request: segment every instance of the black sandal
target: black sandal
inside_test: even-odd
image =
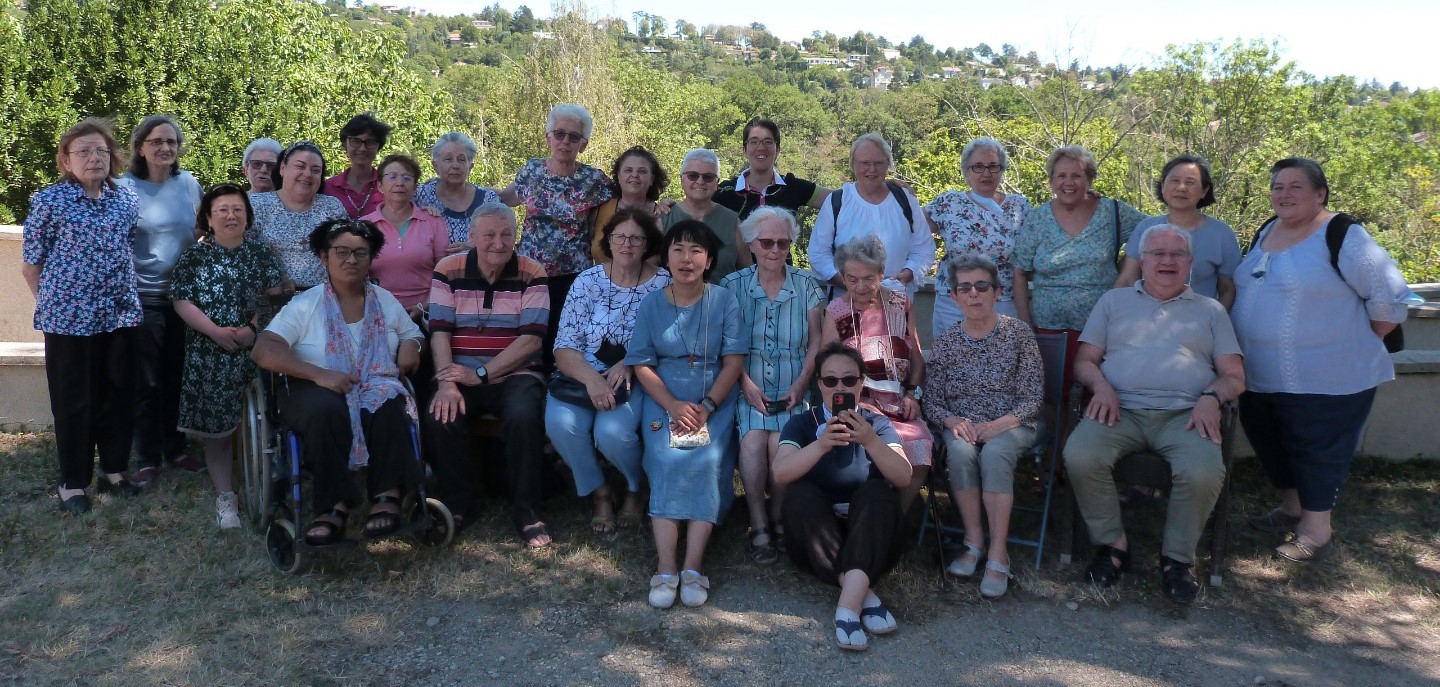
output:
[[[1083,580],[1097,585],[1101,587],[1110,587],[1117,583],[1124,572],[1129,571],[1131,566],[1130,552],[1107,545],[1100,545],[1096,547],[1094,556],[1084,575]],[[1119,560],[1119,566],[1114,562]]]
[[[779,553],[776,547],[776,536],[765,528],[751,529],[749,540],[749,556],[752,562],[761,565],[772,565],[779,561]],[[769,541],[763,544],[759,544],[755,541],[763,536],[768,537]]]
[[[400,515],[398,510],[400,506],[400,500],[396,496],[382,495],[373,498],[371,509],[366,521],[364,530],[367,538],[380,538],[395,533],[400,527]],[[386,511],[376,510],[376,506],[392,503],[396,505],[397,511]]]
[[[335,544],[342,540],[345,524],[348,518],[348,511],[332,508],[329,512],[321,516],[317,516],[306,528],[304,538],[307,545],[314,546],[326,546]],[[338,518],[340,523],[320,519],[327,516]],[[316,536],[311,532],[318,528],[324,528],[323,534]]]
[[[1192,573],[1193,564],[1182,563],[1161,555],[1160,562],[1162,585],[1162,590],[1167,599],[1178,604],[1189,604],[1195,600],[1199,589],[1199,584]]]

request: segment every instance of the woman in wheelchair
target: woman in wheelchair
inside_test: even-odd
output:
[[[317,516],[303,534],[308,545],[319,546],[337,543],[343,536],[349,509],[364,497],[350,472],[367,467],[367,491],[373,502],[365,526],[366,537],[388,536],[400,527],[400,495],[419,484],[422,476],[409,429],[417,417],[414,400],[399,378],[418,367],[424,336],[392,293],[368,282],[371,261],[384,245],[383,235],[371,222],[341,219],[323,222],[310,234],[310,246],[325,267],[328,281],[323,286],[300,293],[279,312],[255,344],[253,358],[260,368],[286,376],[276,387],[280,415],[285,424],[298,435],[304,460],[313,474],[313,507]]]

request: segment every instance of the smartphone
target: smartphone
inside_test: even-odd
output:
[[[782,399],[780,400],[772,401],[765,405],[765,411],[767,415],[774,415],[786,411],[790,406],[789,400]]]
[[[842,412],[848,410],[852,411],[856,409],[856,398],[855,394],[847,392],[837,392],[832,395],[831,411],[836,417]],[[848,427],[850,426],[837,418],[834,420]]]

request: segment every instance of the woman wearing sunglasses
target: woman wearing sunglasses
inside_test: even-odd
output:
[[[837,407],[837,401],[853,401],[862,391],[864,362],[856,350],[834,341],[816,354],[824,406],[807,410],[791,419],[783,430],[773,468],[775,483],[788,489],[782,512],[788,534],[787,550],[797,566],[814,574],[823,582],[841,587],[833,624],[838,647],[848,650],[868,649],[867,631],[878,636],[896,630],[895,618],[871,589],[896,563],[903,548],[903,519],[898,491],[910,483],[913,469],[900,448],[901,438],[888,418],[865,407]]]
[[[979,591],[992,599],[1006,593],[1010,574],[1006,542],[1013,499],[1013,474],[1020,456],[1034,443],[1036,422],[1043,392],[1043,366],[1033,334],[1021,320],[995,312],[1000,293],[999,268],[989,257],[972,253],[950,257],[943,267],[951,288],[950,297],[963,314],[961,321],[934,341],[922,404],[926,418],[939,428],[947,449],[952,498],[960,510],[965,532],[965,553],[950,563],[946,571],[959,577],[973,576],[982,557],[987,559]],[[990,528],[988,553],[983,547],[986,541],[981,519],[982,502]]]
[[[721,245],[708,278],[713,285],[740,268],[748,267],[753,263],[748,250],[737,250],[745,242],[739,231],[739,216],[733,211],[712,201],[719,179],[719,161],[714,152],[707,149],[694,149],[687,153],[682,163],[681,184],[686,198],[674,206],[663,218],[662,225],[666,230],[684,221],[697,220],[708,226],[719,240]]]

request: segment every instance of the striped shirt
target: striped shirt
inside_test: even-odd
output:
[[[455,363],[474,368],[486,365],[497,355],[523,336],[528,335],[544,338],[549,320],[548,278],[543,268],[537,261],[516,255],[511,257],[494,283],[487,281],[478,266],[476,249],[465,253],[448,256],[436,265],[430,293],[429,320],[431,331],[449,333],[452,357]],[[525,366],[516,372],[540,375],[541,357],[538,349]]]

